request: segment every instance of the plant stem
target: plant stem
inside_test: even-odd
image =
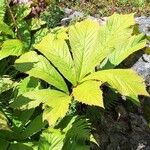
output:
[[[17,36],[21,41],[21,35],[20,35],[18,26],[13,13],[9,5],[8,0],[6,0],[6,4],[8,8],[8,10],[12,19],[14,25],[17,31]]]

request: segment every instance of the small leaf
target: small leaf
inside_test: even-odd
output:
[[[28,76],[30,77],[27,77],[22,80],[21,81],[17,87],[18,91],[18,95],[20,95],[30,91],[32,91],[40,89],[40,84],[39,79],[32,77]]]
[[[23,49],[23,44],[20,40],[16,39],[13,39],[5,41],[2,45],[2,49],[0,51],[0,60],[9,56],[21,56],[19,55],[23,54],[24,50]]]
[[[0,94],[3,92],[8,90],[14,87],[15,85],[13,81],[8,77],[0,77]]]
[[[19,35],[21,39],[24,43],[24,46],[26,49],[27,52],[30,48],[31,44],[31,36],[29,27],[26,21],[22,20],[23,21],[18,22],[18,35],[19,33],[18,37]]]
[[[31,26],[30,24],[31,28],[30,26],[31,30],[38,30],[36,29],[42,28],[40,27],[46,23],[46,22],[41,20],[41,19],[36,18],[32,18],[31,22]]]
[[[101,106],[99,107],[104,107],[103,103],[102,90],[101,92],[100,87],[101,83],[96,81],[88,81],[84,82],[79,85],[73,89],[73,95],[77,101],[90,105]]]

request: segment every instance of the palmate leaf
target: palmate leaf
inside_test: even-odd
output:
[[[144,35],[142,34],[139,35],[130,37],[130,38],[124,41],[125,42],[120,44],[119,42],[118,44],[113,52],[109,55],[107,59],[108,63],[105,66],[105,68],[109,68],[109,69],[114,67],[118,65],[126,58],[131,54],[145,47],[146,43],[146,39],[143,39]]]
[[[56,121],[60,118],[63,118],[67,112],[69,108],[69,104],[71,103],[71,99],[73,99],[68,95],[66,95],[66,94],[59,91],[53,90],[51,90],[45,89],[25,94],[25,96],[31,99],[38,100],[39,100],[46,105],[45,108],[43,115],[43,119],[48,121],[49,125],[55,125]]]
[[[68,79],[71,83],[75,85],[76,83],[76,79],[74,65],[68,46],[64,38],[68,36],[66,34],[64,30],[64,34],[61,32],[57,34],[50,33],[44,37],[40,43],[35,45],[36,50],[37,49],[47,57],[58,69],[63,75],[66,79]]]
[[[148,96],[149,95],[146,90],[145,83],[144,85],[144,80],[133,71],[134,70],[128,69],[108,69],[110,70],[105,70],[96,72],[90,75],[83,79],[83,81],[90,80],[98,80],[104,83],[106,82],[113,88],[117,90],[123,95],[131,97],[136,100],[138,95],[144,95]],[[136,103],[139,103],[135,101],[133,101]]]
[[[99,107],[104,107],[103,102],[102,91],[100,89],[101,82],[95,81],[89,80],[91,81],[87,81],[82,83],[73,89],[73,95],[77,101],[90,105],[101,106]]]
[[[2,47],[0,51],[0,60],[9,56],[21,56],[19,55],[23,54],[24,50],[23,48],[23,44],[20,40],[16,39],[12,39],[5,41],[2,45]]]
[[[15,65],[16,69],[22,72],[24,72],[30,75],[31,76],[41,79],[54,86],[59,89],[63,91],[68,92],[67,86],[60,74],[57,71],[49,62],[48,60],[41,55],[37,55],[37,53],[33,51],[26,53],[20,57],[20,58],[16,60]]]

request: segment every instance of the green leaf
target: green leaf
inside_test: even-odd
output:
[[[0,95],[3,91],[4,92],[14,87],[14,82],[8,77],[0,77]]]
[[[130,37],[132,33],[133,29],[134,28],[130,28],[135,24],[134,18],[134,14],[120,15],[116,13],[109,17],[105,25],[101,27],[99,34],[99,40],[100,48],[99,50],[107,56],[107,55],[113,51],[118,43],[124,43],[124,41]]]
[[[8,121],[6,117],[2,111],[0,111],[0,130],[6,130],[10,131],[10,128],[8,124]]]
[[[13,132],[15,132],[15,134],[19,134],[20,137],[20,131],[21,133],[23,129],[24,130],[25,127],[29,121],[31,116],[33,115],[34,109],[27,109],[25,110],[16,110],[12,113],[13,117],[12,121],[13,125]]]
[[[24,46],[26,49],[27,52],[30,48],[31,44],[31,36],[29,26],[26,21],[22,20],[18,22],[18,35],[19,33],[18,37],[19,35],[24,44]]]
[[[76,83],[76,79],[74,65],[71,55],[69,51],[69,49],[65,40],[64,37],[68,37],[67,36],[65,32],[66,31],[60,31],[56,34],[50,33],[44,37],[40,43],[35,45],[36,50],[37,49],[49,59],[58,70],[62,73],[64,77],[70,81],[71,83],[75,85]]]
[[[40,89],[41,87],[38,79],[33,77],[29,77],[31,76],[27,77],[21,81],[20,82],[16,89],[17,90],[17,94],[14,100],[10,105],[10,107],[15,108],[17,108],[29,102],[30,100],[24,97],[23,94],[31,91],[35,91]],[[20,114],[24,114],[23,112]],[[39,105],[39,104],[40,103],[36,104]],[[28,113],[27,111],[26,113]]]
[[[79,81],[87,74],[92,71],[93,71],[94,67],[98,64],[100,60],[96,58],[98,54],[99,57],[98,37],[98,33],[100,29],[99,23],[90,19],[87,19],[87,20],[77,23],[69,28],[69,38],[74,61],[76,73],[77,79],[77,81]]]
[[[38,115],[35,119],[34,118],[31,122],[26,128],[19,136],[18,138],[20,139],[24,139],[28,138],[36,133],[40,131],[44,128],[45,124],[43,121],[42,114]]]
[[[46,106],[44,111],[43,114],[43,119],[48,121],[49,125],[55,125],[55,123],[56,123],[58,119],[62,119],[65,116],[69,109],[69,104],[70,106],[71,100],[72,98],[68,96],[63,96],[65,97],[58,97],[57,99],[57,97],[49,102],[46,102],[46,103],[48,106]],[[49,105],[51,107],[48,107]]]
[[[4,19],[6,8],[6,0],[0,0],[0,22],[3,21],[4,21]]]
[[[83,79],[83,81],[88,80],[98,80],[104,83],[106,82],[113,88],[117,90],[123,95],[131,97],[136,100],[137,100],[138,95],[144,95],[148,96],[149,95],[146,90],[146,85],[145,87],[144,81],[141,77],[136,74],[133,70],[129,69],[108,69],[110,70],[105,70],[96,72],[90,75]]]
[[[59,89],[63,91],[68,92],[67,86],[64,80],[54,67],[48,62],[48,60],[41,55],[37,55],[37,53],[33,51],[29,51],[31,52],[26,53],[20,57],[20,58],[16,60],[15,65],[16,69],[22,72],[24,72],[30,75],[31,76],[41,79],[54,86]]]
[[[69,106],[71,102],[72,97],[62,92],[56,90],[44,89],[42,90],[38,90],[25,93],[21,96],[16,99],[11,105],[11,107],[15,108],[28,109],[34,108],[38,106],[42,103],[44,104],[45,108],[43,115],[43,120],[45,120],[46,119],[49,123],[51,125],[55,125],[56,121],[59,119],[63,118],[67,112],[69,108]]]
[[[41,20],[39,17],[39,19],[37,18],[32,18],[31,22],[31,26],[30,24],[31,28],[30,26],[31,30],[36,30],[40,28],[42,28],[40,27],[46,23],[46,22]]]
[[[59,129],[56,129],[48,128],[48,130],[43,132],[40,139],[39,144],[39,149],[37,150],[61,150],[63,146],[63,141],[65,136],[64,135]]]
[[[107,61],[113,65],[113,66],[117,66],[118,65],[126,58],[131,54],[145,47],[146,43],[146,39],[143,39],[143,34],[141,34],[139,35],[130,37],[130,38],[124,41],[124,43],[119,44],[118,42],[118,44],[113,52],[109,55],[107,59],[109,60]],[[110,69],[111,67],[108,63],[108,67],[106,63],[105,69],[106,67]]]
[[[2,47],[0,51],[0,60],[9,56],[17,56],[21,55],[24,51],[23,50],[23,44],[20,40],[16,39],[12,39],[5,41],[2,45]]]
[[[8,35],[14,36],[14,33],[10,27],[5,23],[1,21],[0,22],[0,32],[1,32]]]
[[[0,139],[0,150],[8,150],[9,142],[2,139]]]
[[[28,76],[30,77],[27,77],[22,80],[21,81],[17,87],[18,91],[18,95],[20,95],[30,91],[36,90],[40,89],[40,84],[39,79],[32,77]]]
[[[29,15],[31,11],[31,7],[29,6],[32,4],[27,3],[29,4],[20,4],[16,6],[15,14],[17,21],[21,21],[22,20]]]
[[[54,90],[46,89],[42,89],[44,90],[41,90],[25,93],[24,96],[27,97],[33,101],[29,102],[28,106],[33,107],[35,107],[35,103],[40,104],[40,103],[44,103],[45,106],[46,104],[45,109],[43,115],[43,119],[48,121],[49,123],[49,125],[55,125],[56,121],[59,119],[64,117],[68,110],[69,109],[69,105],[71,102],[72,97],[62,92]]]
[[[83,117],[79,116],[74,116],[63,130],[63,132],[65,132],[64,146],[63,146],[62,150],[74,150],[74,148],[81,150],[88,150],[90,149],[89,145],[86,144],[87,141],[90,141],[91,129],[91,125],[87,119]]]
[[[49,32],[50,31],[46,28],[42,28],[36,32],[33,36],[32,41],[32,45],[36,44],[40,42],[44,36],[46,36]]]
[[[104,107],[103,103],[102,90],[101,92],[100,87],[101,83],[96,81],[88,81],[84,82],[79,85],[73,89],[73,95],[77,101],[90,105],[101,106],[99,107]]]
[[[17,142],[18,143],[12,143],[9,148],[8,150],[36,150],[38,149],[34,149],[31,145],[30,147],[29,145],[25,143],[21,143]]]

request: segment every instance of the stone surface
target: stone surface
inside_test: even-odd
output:
[[[139,26],[139,30],[149,36],[150,36],[150,15],[149,17],[143,16],[139,17],[138,18],[137,16],[136,21]]]
[[[150,87],[150,55],[144,54],[139,58],[139,59],[133,66],[132,68],[140,75],[144,78],[147,83],[147,85],[149,85]]]

